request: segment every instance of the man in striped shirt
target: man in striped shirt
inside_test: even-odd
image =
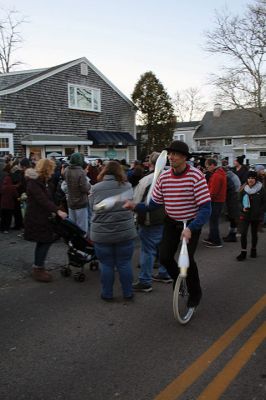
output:
[[[187,161],[190,157],[189,149],[186,143],[176,140],[167,148],[170,165],[170,169],[163,172],[158,179],[152,194],[152,199],[149,205],[150,209],[164,203],[166,215],[164,226],[163,235],[159,250],[160,263],[166,267],[169,274],[175,283],[178,277],[179,271],[175,257],[178,247],[180,239],[185,238],[188,243],[188,249],[190,264],[188,271],[187,282],[189,294],[188,307],[195,307],[199,304],[202,294],[198,272],[197,265],[194,259],[194,254],[196,250],[200,235],[202,226],[208,221],[211,213],[211,204],[209,191],[205,177],[201,171],[188,164]],[[143,203],[137,205],[127,202],[126,207],[131,208],[135,208],[137,212],[146,207]],[[187,227],[183,230],[183,221],[187,220]]]

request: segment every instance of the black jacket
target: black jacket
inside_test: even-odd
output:
[[[246,189],[247,185],[240,191],[241,211],[240,219],[243,220],[254,221],[258,221],[262,219],[263,215],[266,210],[266,194],[265,190],[261,185],[261,188],[255,193],[251,194],[247,193]],[[248,194],[250,203],[250,208],[246,211],[244,211],[243,206],[243,198],[245,194]]]

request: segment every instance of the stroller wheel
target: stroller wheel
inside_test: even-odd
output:
[[[93,271],[97,271],[99,268],[98,262],[96,261],[92,261],[90,264],[90,270]]]
[[[85,274],[83,273],[75,273],[74,277],[75,281],[82,282],[84,282],[86,278]]]
[[[69,267],[63,267],[60,272],[61,272],[61,274],[62,276],[67,277],[71,276],[72,271],[71,270]]]

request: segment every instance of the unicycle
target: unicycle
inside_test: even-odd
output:
[[[177,280],[175,286],[173,297],[173,310],[175,319],[181,324],[184,325],[188,323],[191,319],[194,313],[195,309],[194,307],[188,307],[187,303],[189,295],[187,287],[186,279],[187,275],[187,270],[189,267],[189,259],[186,240],[183,237],[180,253],[178,260],[178,265],[180,272]],[[186,221],[183,221],[184,229],[186,228]]]

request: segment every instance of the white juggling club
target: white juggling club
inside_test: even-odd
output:
[[[99,204],[94,205],[93,210],[96,211],[100,211],[105,210],[105,211],[109,210],[118,202],[123,202],[129,199],[132,199],[133,195],[132,189],[130,189],[120,194],[109,197],[105,199],[98,203]]]
[[[186,276],[187,274],[187,269],[189,266],[189,257],[188,252],[186,239],[183,236],[181,248],[178,260],[178,266],[180,269],[180,275],[182,276]],[[184,229],[186,228],[186,221],[183,221]]]
[[[146,198],[146,205],[148,205],[151,199],[152,192],[159,176],[164,169],[166,165],[167,161],[167,151],[165,150],[163,150],[160,154],[156,162],[155,167],[154,173],[153,180]]]

